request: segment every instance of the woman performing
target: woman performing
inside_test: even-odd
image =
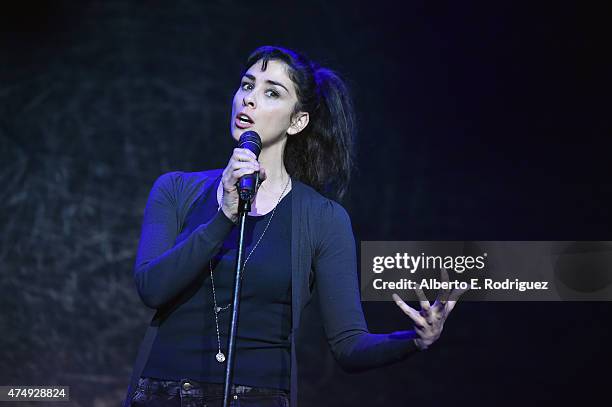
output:
[[[344,208],[333,199],[340,199],[348,186],[352,161],[353,109],[345,84],[335,73],[286,48],[263,46],[254,51],[247,60],[239,88],[234,94],[230,128],[234,140],[251,129],[261,136],[262,148],[259,158],[247,149],[235,148],[225,168],[194,173],[172,172],[160,176],[153,186],[146,206],[134,274],[138,292],[144,304],[157,310],[140,351],[124,406],[222,406],[237,243],[238,196],[236,184],[242,176],[258,172],[260,181],[247,221],[240,313],[231,399],[232,406],[297,406],[297,373],[295,339],[299,333],[301,313],[316,288],[326,337],[335,359],[346,371],[363,371],[399,361],[435,342],[460,293],[446,291],[432,306],[420,291],[420,311],[413,309],[394,294],[393,299],[415,324],[415,329],[383,334],[369,333],[362,311],[356,271],[356,248],[350,220]]]

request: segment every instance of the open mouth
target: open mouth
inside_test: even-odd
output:
[[[236,127],[240,129],[244,129],[249,128],[254,125],[254,121],[248,116],[245,114],[241,113],[237,115],[236,115],[234,123]]]
[[[244,114],[238,114],[236,117],[237,121],[241,123],[242,124],[246,125],[250,124],[254,124],[253,120],[248,116]]]

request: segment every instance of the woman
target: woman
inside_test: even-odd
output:
[[[225,169],[191,173],[174,172],[162,175],[155,183],[147,204],[135,268],[135,281],[144,304],[158,310],[140,351],[126,405],[136,389],[131,405],[221,405],[235,255],[238,197],[236,183],[242,176],[259,171],[261,181],[247,219],[246,254],[234,375],[233,404],[245,406],[297,406],[297,368],[295,356],[295,338],[299,331],[301,312],[316,287],[319,293],[321,312],[328,342],[337,361],[349,372],[370,369],[404,359],[417,350],[427,348],[439,337],[444,322],[456,301],[437,301],[431,306],[421,293],[421,312],[414,310],[394,295],[397,305],[416,323],[416,329],[385,334],[369,334],[362,312],[357,281],[355,245],[349,217],[341,205],[323,195],[336,198],[343,196],[349,181],[354,124],[352,107],[345,85],[332,71],[318,66],[292,50],[265,46],[254,51],[247,60],[241,83],[233,98],[231,133],[236,141],[244,131],[253,130],[261,136],[263,147],[258,160],[249,150],[235,148]]]

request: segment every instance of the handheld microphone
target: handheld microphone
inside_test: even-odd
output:
[[[238,191],[240,199],[244,201],[250,201],[254,196],[256,191],[256,187],[259,181],[259,173],[255,172],[254,174],[248,174],[241,177],[238,183]],[[262,144],[261,139],[257,132],[253,131],[245,131],[240,137],[238,144],[238,148],[248,149],[255,154],[257,159],[262,149]]]

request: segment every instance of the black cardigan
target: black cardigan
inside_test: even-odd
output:
[[[387,334],[373,334],[368,331],[361,306],[357,275],[355,243],[349,216],[341,205],[324,197],[307,185],[292,178],[292,233],[291,246],[292,280],[291,377],[291,407],[297,407],[297,370],[295,339],[298,335],[302,311],[310,299],[313,289],[318,289],[321,314],[327,339],[335,359],[345,371],[361,371],[386,365],[406,358],[417,350],[414,331],[400,331]],[[174,247],[174,242],[182,228],[182,223],[190,208],[200,195],[213,187],[222,170],[217,170],[191,173],[175,172],[164,174],[157,179],[150,193],[144,216],[142,235],[151,234],[158,236],[152,249],[139,246],[134,273],[137,290],[144,304],[157,310],[146,333],[137,357],[124,406],[128,406],[135,391],[138,380],[145,365],[159,325],[172,309],[172,299],[198,277],[210,259],[218,250],[234,224],[220,211],[207,223],[196,228],[190,236]]]

